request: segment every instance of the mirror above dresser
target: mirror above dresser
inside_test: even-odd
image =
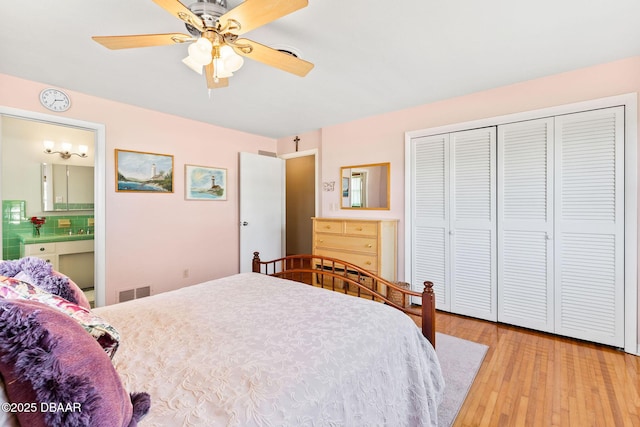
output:
[[[346,166],[341,167],[341,209],[365,209],[390,210],[390,163],[381,163]]]

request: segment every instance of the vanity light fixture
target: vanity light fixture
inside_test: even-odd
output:
[[[84,145],[78,145],[78,152],[72,152],[72,144],[68,142],[61,142],[61,150],[54,150],[55,145],[54,141],[48,140],[43,141],[44,149],[45,154],[59,154],[64,159],[69,159],[73,155],[83,158],[87,158],[88,146]]]

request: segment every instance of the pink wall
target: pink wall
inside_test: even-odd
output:
[[[276,140],[232,130],[86,95],[67,90],[72,99],[72,108],[60,116],[106,125],[106,285],[106,304],[115,302],[119,291],[147,285],[151,285],[154,294],[238,272],[239,262],[237,165],[239,152],[276,151]],[[115,148],[174,155],[174,194],[147,194],[115,193]],[[228,201],[184,201],[184,167],[185,163],[226,168],[228,172]],[[0,105],[23,110],[48,113],[38,102],[39,92],[47,85],[0,74]],[[183,278],[184,269],[189,269],[189,278]]]

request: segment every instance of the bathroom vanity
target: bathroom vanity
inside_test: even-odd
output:
[[[82,289],[93,288],[94,284],[94,234],[56,235],[49,235],[33,236],[23,233],[20,237],[20,257],[34,256],[45,260],[51,264],[54,269],[72,278]]]

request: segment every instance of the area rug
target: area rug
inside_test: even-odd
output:
[[[444,398],[438,409],[438,427],[448,427],[452,425],[466,397],[480,367],[488,349],[486,345],[480,344],[437,332],[436,339],[436,350],[441,366],[445,382]]]

